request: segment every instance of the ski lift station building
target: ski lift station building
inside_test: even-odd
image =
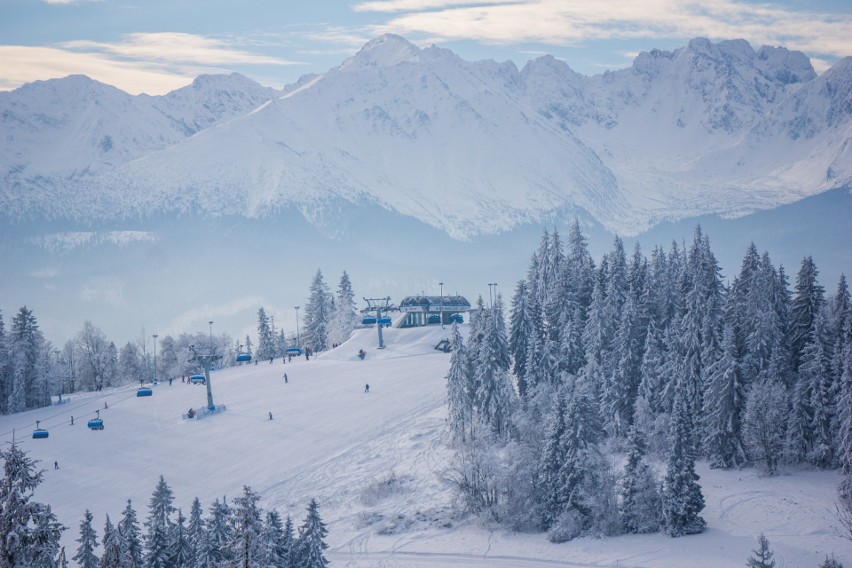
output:
[[[442,296],[410,296],[403,299],[399,306],[400,311],[407,314],[400,327],[410,327],[423,326],[431,324],[450,324],[453,316],[471,311],[471,305],[467,299],[459,295],[452,296],[446,295]]]

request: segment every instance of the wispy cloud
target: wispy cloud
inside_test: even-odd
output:
[[[200,73],[218,73],[230,71],[232,66],[241,65],[274,66],[292,65],[296,62],[239,49],[237,41],[230,41],[183,33],[137,33],[126,36],[119,42],[72,41],[48,47],[16,46],[12,45],[0,46],[0,67],[3,71],[0,89],[10,89],[34,80],[61,77],[71,74],[85,74],[97,80],[101,80],[133,94],[144,92],[151,94],[161,94],[186,85]]]
[[[717,39],[744,38],[754,44],[783,45],[810,53],[840,57],[852,53],[852,15],[828,14],[785,7],[777,4],[761,4],[730,0],[648,0],[641,2],[630,0],[574,0],[534,0],[465,2],[449,0],[386,0],[359,3],[354,10],[389,13],[389,19],[376,30],[399,33],[403,35],[426,34],[450,40],[471,39],[485,43],[510,44],[537,42],[553,45],[577,45],[597,40],[668,37],[685,38],[704,36]]]

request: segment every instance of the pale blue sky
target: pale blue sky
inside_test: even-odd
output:
[[[238,71],[267,86],[282,87],[307,73],[320,73],[342,62],[373,37],[388,32],[400,34],[421,47],[433,43],[452,50],[465,59],[513,60],[518,66],[546,52],[566,61],[576,71],[588,75],[629,66],[636,53],[654,48],[672,50],[700,35],[714,40],[744,38],[756,48],[763,44],[784,46],[807,53],[819,73],[843,56],[852,55],[852,2],[841,0],[763,2],[728,0],[173,0],[0,0],[0,90],[14,89],[26,82],[81,73],[132,93],[161,94],[188,84],[198,74]]]

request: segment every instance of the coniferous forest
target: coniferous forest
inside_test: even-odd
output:
[[[812,258],[804,258],[793,279],[752,243],[747,248],[738,273],[728,280],[723,276],[706,235],[696,227],[692,243],[653,249],[647,258],[638,246],[628,254],[619,237],[597,265],[593,260],[576,220],[564,243],[557,231],[545,231],[524,277],[515,287],[506,324],[502,297],[489,306],[480,299],[472,315],[467,340],[454,327],[447,390],[449,431],[456,443],[457,459],[447,478],[457,487],[467,508],[518,530],[544,530],[555,543],[581,536],[664,531],[674,537],[702,531],[704,501],[694,463],[703,458],[716,468],[758,467],[770,476],[786,466],[842,469],[848,480],[852,473],[852,311],[847,283],[842,276],[833,293],[826,293]],[[839,487],[841,499],[850,493],[848,481]]]

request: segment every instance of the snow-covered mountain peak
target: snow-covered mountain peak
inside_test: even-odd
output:
[[[403,62],[410,62],[415,63],[420,61],[421,50],[410,42],[400,36],[393,34],[385,34],[370,41],[362,47],[357,54],[345,62],[340,68],[350,72],[356,71],[363,68],[390,67]]]

